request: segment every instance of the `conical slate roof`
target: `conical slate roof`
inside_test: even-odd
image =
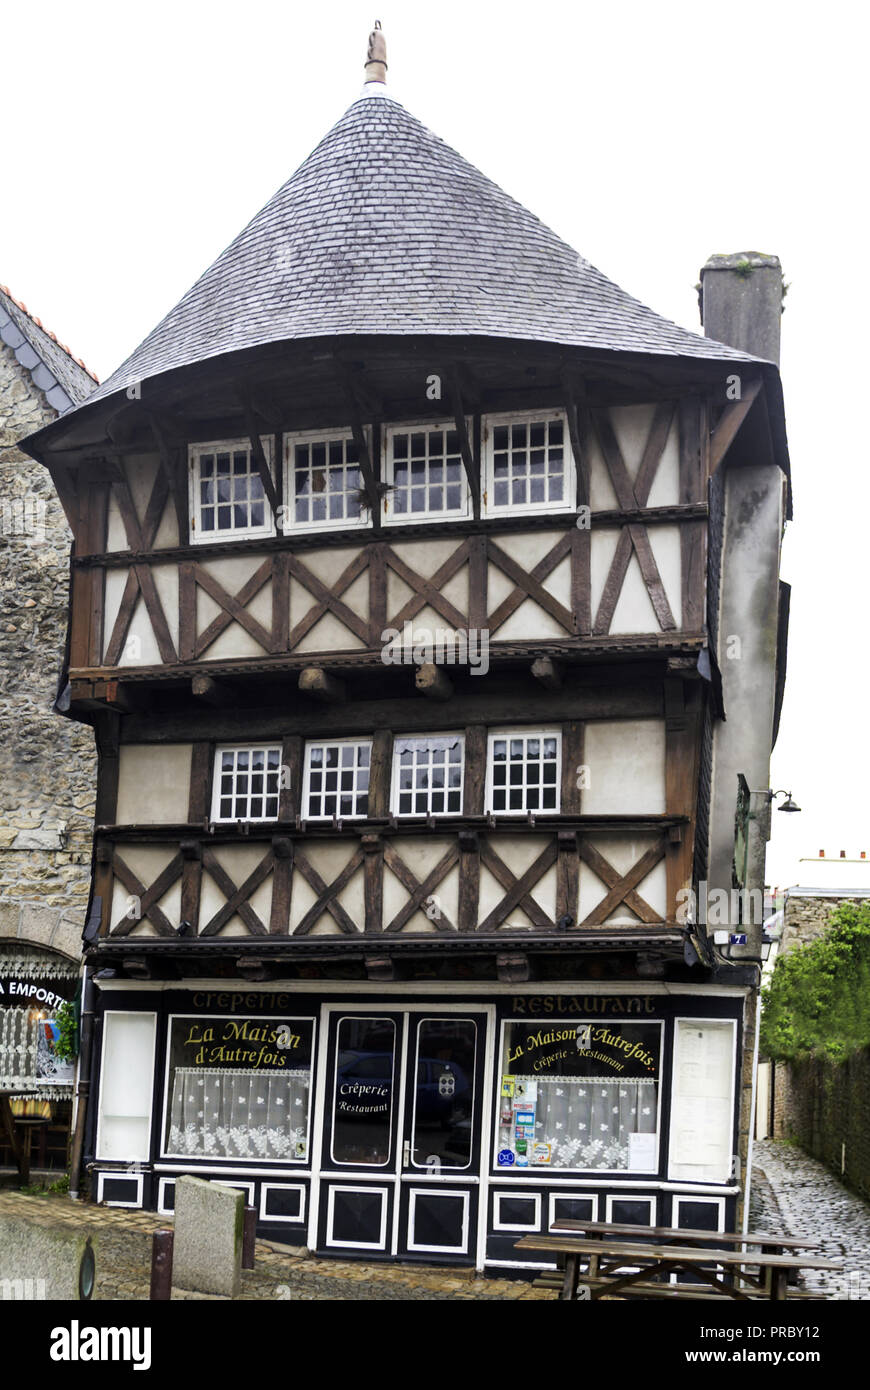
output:
[[[698,359],[748,361],[747,355],[687,331],[653,312],[595,269],[539,220],[418,121],[379,84],[372,82],[298,169],[131,356],[90,398],[91,402],[156,374],[233,351],[280,341],[339,335],[474,335]]]

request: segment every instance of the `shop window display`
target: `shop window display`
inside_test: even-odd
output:
[[[655,1172],[657,1161],[661,1024],[589,1021],[570,1023],[561,1020],[553,1023],[518,1021],[504,1024],[496,1157],[498,1167],[547,1167],[553,1169]]]
[[[311,1067],[314,1025],[311,1019],[273,1019],[234,1017],[173,1017],[170,1022],[165,1149],[167,1156],[217,1157],[304,1162],[308,1156]]]

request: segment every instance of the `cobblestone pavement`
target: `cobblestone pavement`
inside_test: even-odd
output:
[[[541,1300],[555,1299],[555,1292],[534,1288],[526,1281],[475,1277],[474,1272],[403,1265],[376,1265],[317,1259],[306,1252],[258,1239],[255,1270],[243,1272],[241,1299],[263,1301],[285,1300],[320,1301]],[[67,1197],[54,1195],[29,1195],[6,1189],[0,1192],[0,1215],[14,1216],[57,1229],[87,1228],[99,1232],[95,1299],[105,1301],[148,1300],[152,1231],[172,1225],[172,1219],[149,1213],[73,1203]],[[209,1296],[179,1293],[173,1297],[195,1299]]]
[[[870,1204],[850,1192],[820,1163],[793,1145],[767,1140],[754,1145],[752,1190],[750,1204],[750,1226],[754,1229],[790,1235],[801,1234],[822,1241],[818,1253],[822,1258],[843,1259],[843,1273],[806,1270],[801,1278],[802,1286],[829,1299],[853,1299],[870,1300]]]

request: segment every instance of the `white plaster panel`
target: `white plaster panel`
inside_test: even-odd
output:
[[[146,889],[155,881],[174,856],[176,850],[174,846],[146,846],[130,844],[121,846],[118,852],[126,865]],[[129,892],[116,877],[113,888],[111,927],[115,927],[128,914],[131,905]],[[165,909],[167,900],[176,910],[176,918],[169,918],[177,925],[177,907],[180,902],[180,892],[175,902],[171,888],[158,905]],[[149,923],[139,920],[134,930],[141,935],[152,935],[157,933]]]
[[[322,582],[331,588],[360,552],[360,546],[351,548],[347,548],[304,551],[299,554],[300,563]]]
[[[612,835],[597,835],[591,837],[593,845],[618,873],[625,875],[657,841],[655,835],[637,836],[616,833]],[[667,904],[666,864],[663,857],[635,889],[654,911],[665,917]],[[580,867],[580,891],[578,921],[580,925],[610,891],[582,860]],[[621,904],[606,920],[613,924],[636,925],[639,919],[625,904]]]
[[[332,652],[362,649],[367,645],[329,611],[304,636],[294,649],[299,652]],[[291,601],[291,631],[293,624],[297,621]],[[313,604],[314,600],[309,599],[308,605],[299,616],[303,616]]]
[[[118,802],[115,819],[118,824],[163,824],[187,822],[188,800],[192,748],[190,744],[164,745],[142,745],[129,744],[120,746]]]
[[[410,541],[392,545],[391,548],[397,557],[418,574],[429,579],[453,555],[462,543],[460,539],[447,537],[439,539]]]
[[[531,599],[526,599],[507,620],[491,633],[491,641],[530,640],[546,637],[563,638],[570,634],[570,630],[565,627],[553,616]]]
[[[130,550],[115,489],[111,487],[109,496],[107,512],[107,548],[109,552]]]
[[[665,726],[663,720],[628,720],[624,721],[589,721],[585,727],[584,763],[588,766],[590,786],[582,790],[582,814],[587,815],[626,814],[663,814],[665,810]]]

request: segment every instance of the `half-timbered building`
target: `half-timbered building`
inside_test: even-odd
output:
[[[735,1223],[742,1188],[741,1107],[753,1047],[755,966],[724,959],[686,904],[717,848],[730,869],[738,770],[765,788],[777,684],[776,612],[755,587],[740,630],[766,732],[753,768],[714,755],[729,691],[717,614],[747,572],[729,561],[727,471],[757,473],[776,505],[751,509],[740,521],[775,588],[787,466],[777,368],[746,351],[682,330],[631,298],[428,130],[388,94],[381,34],[372,37],[364,91],[298,170],[129,359],[84,405],[30,438],[28,448],[49,467],[75,534],[66,713],[94,725],[100,754],[83,1057],[76,1154],[98,1200],[171,1211],[176,1177],[189,1172],[242,1187],[272,1237],[333,1254],[517,1266],[516,1239],[565,1215],[722,1229]],[[731,823],[717,827],[714,791],[727,785]]]

